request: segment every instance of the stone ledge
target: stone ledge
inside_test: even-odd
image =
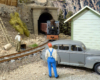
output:
[[[59,9],[57,7],[45,6],[31,6],[31,9],[47,9],[45,8],[49,9],[53,9],[52,10],[54,9],[55,10]]]

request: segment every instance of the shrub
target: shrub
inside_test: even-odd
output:
[[[71,21],[69,21],[66,23],[64,23],[65,19],[64,20],[63,12],[61,10],[58,18],[59,22],[59,24],[60,32],[65,34],[66,35],[71,35]],[[69,11],[66,16],[66,19],[73,15],[74,14],[70,11]]]
[[[34,48],[38,46],[38,44],[34,43],[36,44],[30,45],[30,47]]]

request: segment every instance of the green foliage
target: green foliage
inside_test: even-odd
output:
[[[33,48],[34,48],[38,46],[36,43],[32,45],[29,46]]]
[[[65,23],[67,27],[67,30],[66,30],[68,33],[68,35],[71,35],[71,21],[67,21],[69,22]],[[72,16],[73,14],[72,10],[71,12],[70,10],[66,16],[66,19]]]
[[[16,12],[13,14],[12,12],[10,15],[11,18],[9,22],[10,22],[10,23],[13,27],[14,28],[19,32],[21,33],[19,34],[25,34],[28,38],[30,34],[30,33],[27,28],[26,24],[22,22],[22,20],[20,18],[18,13]]]
[[[65,4],[66,2],[66,0],[62,0],[64,1]]]
[[[63,32],[63,28],[64,24],[63,25],[64,21],[64,18],[62,14],[64,13],[60,10],[60,13],[58,18],[59,22],[60,32],[62,33]]]
[[[71,35],[70,31],[71,33],[71,22],[70,21],[66,23],[64,23],[65,20],[63,16],[63,13],[60,9],[60,13],[58,19],[60,22],[59,21],[60,32],[68,35]],[[72,13],[73,14],[70,10],[66,16],[66,18],[69,18],[71,15],[72,17]]]
[[[68,18],[73,15],[73,12],[71,11],[70,10],[66,16],[66,18]]]

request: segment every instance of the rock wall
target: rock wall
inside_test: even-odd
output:
[[[54,0],[53,2],[54,6],[59,8],[58,13],[60,10],[60,8],[63,12],[64,16],[66,15],[68,11],[73,11],[71,12],[75,13],[85,6],[87,5],[99,12],[100,12],[100,0],[65,0],[65,3],[64,0]]]
[[[17,8],[13,6],[8,6],[4,4],[0,4],[0,16],[5,17],[10,17],[10,13],[11,13],[15,12]]]
[[[29,30],[31,31],[29,32],[34,32],[30,30],[33,30],[32,21],[32,15],[31,8],[29,7],[25,4],[20,4],[17,8],[17,10],[16,10],[20,15],[21,20],[25,23],[27,24],[25,25],[27,25]]]

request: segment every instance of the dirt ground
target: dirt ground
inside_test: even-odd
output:
[[[17,60],[14,62],[13,63],[11,62],[0,63],[0,80],[56,80],[56,78],[54,76],[53,69],[52,72],[52,78],[49,78],[48,75],[48,70],[47,63],[40,59],[40,53],[36,53],[38,54],[32,55],[27,57],[22,59],[23,60]],[[76,67],[68,66],[64,65],[60,65],[57,67],[57,71],[60,77],[59,76],[58,80],[100,80],[100,75],[96,74],[96,73],[89,69]]]
[[[23,58],[17,59],[14,63],[13,60],[8,62],[0,63],[0,80],[56,80],[56,78],[54,76],[53,69],[52,72],[52,78],[49,78],[48,75],[48,70],[47,63],[45,62],[41,59],[40,58],[40,52],[38,52],[33,55],[27,56]],[[57,67],[57,71],[60,77],[59,76],[58,80],[100,80],[100,75],[97,74],[92,70],[84,68],[68,66],[64,65],[60,65]],[[36,36],[33,34],[31,34],[29,38],[26,37],[22,35],[23,40],[24,41],[22,42],[27,44],[27,48],[30,48],[29,45],[36,43],[39,45],[43,43],[45,40],[46,42],[46,35],[42,34],[41,34],[37,36]],[[15,48],[15,46],[14,46],[9,50],[3,50],[2,46],[3,47],[6,43],[7,45],[7,43],[1,31],[0,32],[0,43],[1,41],[0,47],[1,45],[0,52],[0,56],[6,55],[14,53],[16,53]],[[17,33],[11,26],[12,25],[8,24],[9,19],[3,19],[5,25],[8,33],[12,39],[13,43],[15,41],[14,39]],[[60,32],[59,39],[71,39],[71,37],[67,35],[65,35],[61,33]]]

